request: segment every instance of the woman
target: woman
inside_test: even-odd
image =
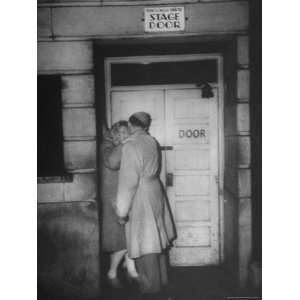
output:
[[[160,155],[157,142],[147,132],[149,126],[151,121],[150,115],[144,112],[139,112],[132,115],[129,119],[130,138],[125,142],[122,151],[122,159],[119,174],[118,192],[116,203],[116,213],[118,217],[124,220],[129,220],[126,224],[126,241],[129,258],[134,259],[139,278],[140,286],[142,293],[149,294],[158,293],[167,282],[166,263],[164,251],[175,237],[175,230],[162,188],[159,178],[160,162]]]
[[[120,263],[127,251],[126,246],[124,225],[120,221],[116,215],[114,209],[114,205],[116,198],[118,182],[118,171],[120,167],[122,148],[121,142],[125,140],[129,135],[127,121],[119,121],[112,126],[110,132],[104,134],[104,141],[101,146],[101,161],[102,165],[101,184],[102,214],[102,240],[103,250],[110,253],[110,266],[107,277],[112,286],[117,287],[121,286],[117,276],[117,270]],[[127,264],[131,269],[133,264],[127,257]]]

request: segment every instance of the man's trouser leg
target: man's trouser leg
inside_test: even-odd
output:
[[[160,253],[158,254],[148,254],[135,259],[136,267],[138,273],[140,277],[140,291],[143,293],[157,293],[161,291],[163,287],[167,285],[168,278],[167,277],[167,270],[166,257],[164,253]]]

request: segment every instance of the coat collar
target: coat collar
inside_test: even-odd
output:
[[[135,132],[130,136],[132,137],[136,137],[142,135],[147,135],[148,134],[144,129],[140,128],[136,128]]]

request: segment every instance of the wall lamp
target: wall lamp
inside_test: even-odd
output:
[[[202,97],[203,98],[210,98],[214,97],[213,90],[212,92],[212,88],[207,82],[203,82],[199,84],[196,85],[201,89]]]

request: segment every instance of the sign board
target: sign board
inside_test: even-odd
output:
[[[185,24],[184,7],[148,7],[144,9],[144,26],[145,32],[166,32],[183,31],[185,28]]]

